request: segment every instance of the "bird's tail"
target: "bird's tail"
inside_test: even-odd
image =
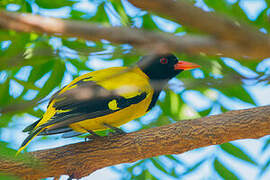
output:
[[[31,140],[44,130],[46,128],[42,127],[44,128],[38,128],[25,139],[19,149],[16,154],[17,155],[29,144]]]
[[[34,130],[37,125],[42,119],[41,117],[40,119],[32,124],[31,124],[24,129],[23,128],[23,132],[30,132]]]

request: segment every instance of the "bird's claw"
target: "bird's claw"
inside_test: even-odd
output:
[[[120,129],[116,130],[118,131],[110,132],[109,131],[108,136],[113,136],[124,135],[127,133]]]
[[[105,125],[106,127],[111,129],[112,131],[113,129],[113,132],[109,132],[108,135],[109,136],[122,135],[126,134],[126,132],[119,128],[112,126],[108,124],[104,123],[104,127]]]
[[[85,138],[85,142],[97,139],[101,138],[101,136],[100,136],[93,131],[91,130],[87,130],[89,134],[89,136],[88,134]]]

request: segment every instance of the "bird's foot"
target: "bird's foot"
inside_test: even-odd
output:
[[[116,130],[118,131],[113,131],[112,133],[112,131],[108,133],[108,136],[112,137],[113,136],[125,135],[126,133],[126,132],[120,129]]]
[[[86,131],[90,134],[89,135],[85,137],[85,142],[90,141],[101,138],[101,136],[100,136],[93,131],[92,130],[88,130]]]
[[[109,136],[122,135],[126,134],[126,132],[119,128],[112,126],[108,124],[104,123],[104,127],[105,126],[110,129],[114,131],[113,132],[109,132],[108,135]]]

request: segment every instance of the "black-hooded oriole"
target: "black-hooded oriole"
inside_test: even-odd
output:
[[[22,151],[35,136],[40,135],[45,135],[74,132],[83,133],[98,131],[110,128],[116,129],[116,128],[127,122],[140,117],[147,113],[155,104],[162,89],[170,79],[174,77],[182,71],[196,68],[200,66],[189,62],[180,61],[171,53],[166,55],[157,55],[145,56],[137,63],[135,67],[114,67],[91,72],[83,75],[75,79],[69,84],[60,90],[52,96],[48,105],[47,110],[41,119],[30,125],[22,131],[29,132],[29,136],[23,142],[18,152]]]

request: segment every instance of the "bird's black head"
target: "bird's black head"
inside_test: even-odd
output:
[[[178,61],[177,57],[171,54],[166,54],[168,55],[153,55],[143,56],[141,60],[138,62],[138,66],[150,79],[155,80],[168,80],[174,77],[180,73],[181,72],[185,70],[191,69],[199,67],[199,65],[183,61]]]

